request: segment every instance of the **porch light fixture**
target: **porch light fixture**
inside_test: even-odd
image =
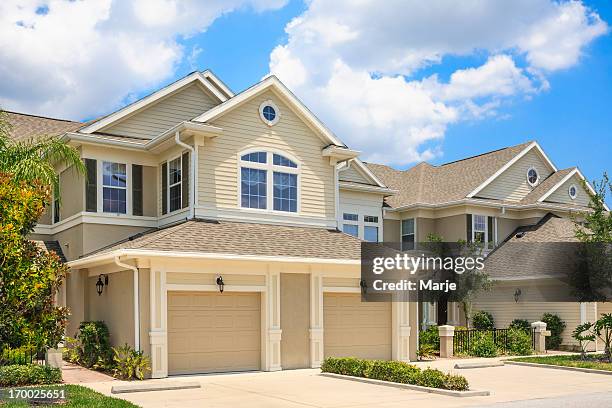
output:
[[[514,299],[517,304],[522,293],[521,289],[519,288],[518,287],[515,291],[514,295]]]
[[[367,292],[367,284],[365,280],[363,279],[361,279],[359,284],[361,289],[362,294],[365,295]]]
[[[96,283],[96,290],[99,296],[102,294],[104,286],[108,286],[109,282],[108,277],[106,274],[100,274]],[[102,279],[104,276],[104,282]]]
[[[218,276],[216,280],[216,283],[219,287],[220,293],[223,293],[224,289],[224,282],[222,276]]]

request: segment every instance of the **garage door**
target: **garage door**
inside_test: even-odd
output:
[[[168,358],[169,374],[201,373],[256,370],[260,369],[260,293],[179,292],[168,292]]]
[[[325,293],[324,298],[324,357],[352,357],[391,360],[391,302],[361,302],[361,296],[357,294]]]

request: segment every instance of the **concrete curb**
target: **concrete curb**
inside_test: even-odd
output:
[[[120,385],[112,386],[111,391],[112,394],[129,393],[143,392],[156,391],[173,390],[188,389],[201,388],[200,383],[194,382],[160,382],[158,383],[146,383],[136,384]]]
[[[542,368],[557,369],[571,371],[590,373],[597,374],[612,375],[612,371],[585,368],[577,367],[572,367],[556,365],[543,364],[526,362],[510,361],[505,361],[505,364],[510,365],[515,365]]]
[[[458,397],[489,396],[491,392],[487,391],[472,390],[468,391],[459,391],[440,389],[409,384],[397,383],[373,379],[343,375],[331,373],[320,373],[319,375],[328,377],[372,384],[376,385],[380,385],[423,392],[431,393],[449,396]]]
[[[496,361],[492,362],[487,362],[465,363],[456,363],[454,367],[456,369],[471,369],[480,368],[499,367],[504,366],[504,362],[500,361]]]

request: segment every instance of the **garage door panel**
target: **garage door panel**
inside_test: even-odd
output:
[[[359,294],[325,293],[324,298],[324,351],[325,357],[347,357],[351,356],[360,358],[381,359],[391,359],[391,303],[375,302],[368,303],[362,302]]]
[[[198,373],[232,371],[256,370],[260,368],[260,297],[259,293],[222,293],[194,292],[190,293],[170,292],[168,296],[168,362],[170,374]]]

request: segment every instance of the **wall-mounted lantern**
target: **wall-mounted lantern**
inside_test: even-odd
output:
[[[522,292],[520,288],[517,288],[515,291],[514,295],[514,299],[517,304],[519,300],[521,295],[522,295]]]
[[[367,284],[365,280],[363,279],[361,279],[359,283],[361,290],[361,291],[364,296],[367,292]]]
[[[102,294],[105,285],[108,286],[109,282],[108,276],[105,274],[100,274],[96,283],[96,290],[99,296]]]
[[[220,293],[223,293],[224,289],[224,282],[222,276],[218,276],[216,280],[216,283],[219,287]]]

